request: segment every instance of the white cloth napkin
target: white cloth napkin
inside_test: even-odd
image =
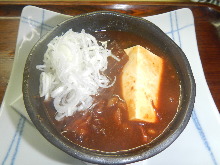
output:
[[[0,112],[0,132],[3,132],[4,136],[0,136],[0,163],[5,164],[33,164],[51,164],[55,165],[62,164],[84,164],[84,163],[67,155],[46,141],[33,126],[26,119],[30,120],[24,106],[21,87],[22,85],[22,76],[25,62],[28,54],[33,46],[39,38],[59,23],[71,17],[69,16],[32,6],[28,6],[23,9],[21,17],[17,41],[15,58],[11,76]],[[154,23],[159,27],[183,49],[191,65],[196,81],[197,93],[195,105],[193,113],[188,125],[180,136],[171,146],[161,153],[147,160],[135,163],[133,164],[161,165],[159,164],[180,165],[192,164],[195,165],[215,165],[220,164],[220,117],[211,95],[205,79],[197,47],[193,14],[189,9],[182,9],[166,13],[145,18]]]

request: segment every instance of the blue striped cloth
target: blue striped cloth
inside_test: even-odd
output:
[[[33,126],[26,115],[25,109],[23,104],[21,88],[23,70],[26,58],[32,47],[40,37],[50,30],[59,23],[71,17],[32,6],[28,6],[23,9],[21,17],[17,41],[15,58],[10,80],[7,89],[0,112],[0,163],[4,165],[19,164],[26,165],[50,164],[56,165],[65,164],[75,164],[79,165],[85,163],[69,156],[52,145],[42,137],[40,133]],[[188,125],[180,136],[171,146],[161,153],[147,160],[133,164],[144,165],[159,165],[163,164],[176,165],[216,165],[220,164],[220,120],[218,111],[215,105],[206,82],[203,71],[198,51],[195,30],[193,13],[187,8],[145,18],[158,26],[183,49],[191,65],[195,77],[197,89],[197,93],[195,105],[193,113]]]

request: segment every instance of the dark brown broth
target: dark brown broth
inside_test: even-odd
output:
[[[125,32],[108,31],[106,32],[97,32],[93,34],[99,41],[115,40],[120,44],[123,49],[136,45],[140,45],[149,49],[154,53],[163,58],[165,62],[163,75],[160,89],[159,106],[157,109],[158,118],[158,122],[153,124],[152,123],[129,121],[126,107],[126,103],[122,99],[120,81],[120,74],[117,75],[117,80],[114,87],[109,88],[99,96],[96,97],[97,106],[92,109],[81,112],[77,112],[71,117],[66,118],[62,121],[59,122],[55,120],[55,110],[51,102],[45,102],[48,112],[49,118],[59,132],[72,142],[90,149],[112,152],[131,149],[150,142],[160,135],[172,120],[177,112],[177,108],[179,103],[180,89],[178,76],[174,68],[166,57],[156,48],[144,39],[131,33]],[[117,100],[115,104],[110,104],[113,106],[108,106],[110,99]]]

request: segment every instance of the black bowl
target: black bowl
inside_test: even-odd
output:
[[[181,49],[164,33],[156,26],[150,22],[143,19],[115,12],[101,11],[75,16],[61,23],[50,32],[41,38],[33,48],[30,53],[27,59],[24,71],[23,84],[23,92],[25,107],[32,121],[41,134],[51,143],[68,154],[74,157],[88,162],[100,164],[123,164],[143,160],[151,157],[159,153],[171,145],[182,132],[186,126],[191,116],[195,98],[195,84],[192,72],[188,61],[185,55]],[[69,141],[60,134],[57,131],[49,121],[46,114],[44,106],[40,98],[35,96],[39,96],[39,79],[40,71],[36,69],[36,65],[43,64],[43,56],[47,48],[47,44],[55,37],[58,36],[72,28],[75,31],[80,33],[83,28],[87,33],[102,30],[111,30],[131,32],[137,34],[151,42],[154,45],[163,51],[170,59],[175,67],[180,78],[181,88],[181,92],[180,103],[177,114],[164,133],[151,143],[126,152],[107,153],[98,151],[93,151],[74,144]]]

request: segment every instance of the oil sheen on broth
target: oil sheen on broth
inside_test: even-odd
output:
[[[87,148],[92,149],[110,152],[132,149],[141,145],[149,143],[161,134],[175,116],[179,102],[180,91],[179,80],[177,73],[169,60],[164,56],[162,52],[155,47],[150,43],[141,37],[128,32],[110,31],[105,31],[101,32],[96,32],[92,34],[99,41],[110,41],[108,42],[116,41],[122,50],[136,45],[140,45],[149,49],[157,55],[163,58],[165,63],[161,81],[158,107],[156,111],[158,119],[156,123],[141,122],[128,120],[128,115],[126,102],[123,100],[120,82],[121,81],[120,66],[116,69],[112,69],[108,74],[109,78],[111,79],[116,75],[117,78],[115,83],[112,87],[100,90],[100,94],[94,97],[96,105],[92,109],[76,112],[72,117],[67,117],[60,121],[55,120],[55,110],[52,101],[44,102],[47,108],[47,112],[50,120],[61,134],[74,143]],[[115,62],[109,61],[108,68]]]

